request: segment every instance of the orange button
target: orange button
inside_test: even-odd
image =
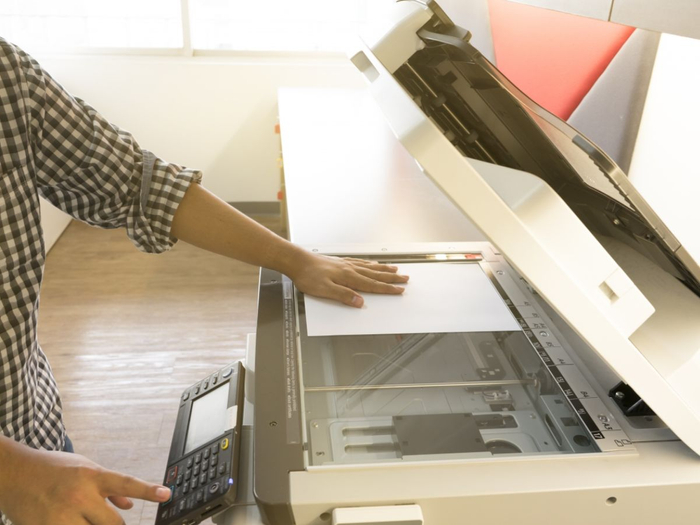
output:
[[[220,446],[221,450],[226,450],[229,446],[229,440],[226,438],[224,438],[221,442]]]

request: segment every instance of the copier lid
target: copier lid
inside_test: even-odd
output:
[[[691,448],[700,452],[700,362],[700,267],[612,160],[579,132],[529,99],[469,43],[469,32],[455,26],[435,1],[424,2],[404,1],[396,5],[386,25],[364,36],[364,48],[352,56],[353,63],[361,70],[395,134],[442,191],[475,223],[512,264],[580,335],[624,379]],[[529,188],[522,196],[513,193],[524,185]]]

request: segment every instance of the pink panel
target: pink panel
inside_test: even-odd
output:
[[[489,0],[490,13],[497,66],[511,81],[536,102],[563,119],[568,118],[591,88],[632,33],[634,28],[524,5],[504,0]]]

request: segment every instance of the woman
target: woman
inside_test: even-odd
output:
[[[39,195],[79,220],[104,228],[124,228],[138,249],[152,253],[165,252],[179,239],[216,253],[279,271],[293,279],[300,291],[360,308],[364,302],[359,292],[400,294],[404,289],[391,283],[406,283],[407,277],[396,274],[396,268],[358,260],[345,260],[315,255],[289,243],[249,219],[199,185],[201,173],[166,162],[140,147],[130,134],[110,124],[86,103],[71,96],[25,53],[0,38],[0,254],[0,460],[0,511],[17,525],[123,524],[115,508],[130,509],[132,497],[157,502],[169,500],[169,489],[101,468],[82,456],[59,451],[70,450],[63,423],[61,402],[50,366],[37,341],[37,312],[45,257],[40,220]]]

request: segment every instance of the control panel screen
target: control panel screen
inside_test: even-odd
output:
[[[193,402],[190,417],[185,446],[184,454],[187,454],[220,435],[226,430],[227,414],[227,407],[229,395],[229,384],[228,382],[223,385],[202,396]]]

